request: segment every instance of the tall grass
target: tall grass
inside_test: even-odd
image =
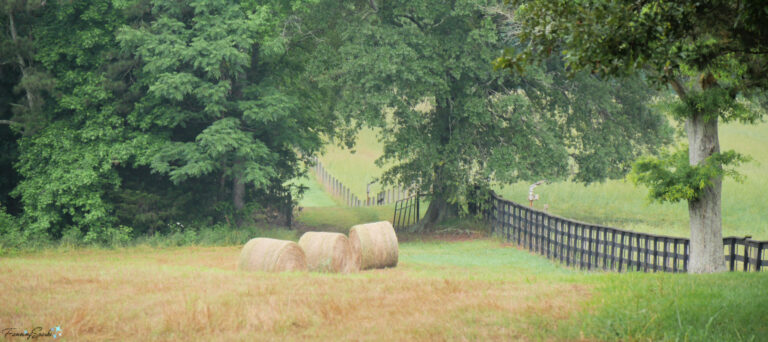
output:
[[[768,285],[768,274],[733,273],[709,275],[665,274],[652,274],[629,273],[625,274],[596,275],[584,280],[596,284],[597,293],[587,306],[595,306],[582,318],[573,318],[562,328],[582,331],[601,340],[654,340],[677,341],[763,341],[768,335],[768,299],[764,293]]]
[[[136,237],[127,241],[115,241],[111,243],[83,243],[81,239],[65,239],[43,241],[28,245],[22,245],[17,248],[0,249],[0,256],[20,256],[37,254],[52,251],[59,253],[81,250],[110,250],[143,246],[146,247],[159,248],[189,246],[228,246],[245,244],[249,240],[255,237],[267,237],[286,240],[298,240],[299,231],[287,229],[283,227],[253,226],[232,227],[227,225],[220,224],[209,227],[197,228],[191,227],[163,233],[158,232],[152,235],[145,235]]]

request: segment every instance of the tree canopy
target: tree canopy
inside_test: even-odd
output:
[[[86,2],[8,2],[3,9],[2,43],[3,73],[12,75],[2,94],[12,105],[3,107],[3,147],[19,153],[14,165],[21,179],[9,186],[23,205],[23,229],[29,239],[61,238],[65,233],[88,242],[100,242],[167,229],[168,222],[197,220],[201,222],[238,221],[248,216],[244,208],[290,208],[299,190],[286,183],[307,171],[304,162],[322,146],[322,134],[332,134],[335,118],[310,108],[316,101],[307,101],[313,87],[302,67],[310,49],[300,34],[283,29],[287,20],[302,13],[303,2],[247,2],[197,1],[186,3],[167,1],[102,1]]]
[[[644,152],[652,152],[670,136],[664,118],[646,107],[653,92],[641,86],[640,80],[602,80],[583,71],[568,79],[561,59],[554,57],[528,74],[513,75],[495,70],[490,62],[504,46],[514,43],[514,23],[500,11],[499,3],[492,1],[387,1],[375,5],[365,2],[339,8],[341,20],[335,26],[344,41],[329,41],[327,58],[317,61],[326,67],[319,77],[339,89],[339,107],[359,122],[381,128],[381,138],[385,145],[384,154],[378,162],[395,164],[383,174],[386,181],[414,187],[432,199],[424,226],[467,208],[477,189],[487,189],[491,184],[508,183],[520,180],[571,179],[588,183],[609,178],[621,178],[630,168],[633,158]]]
[[[144,0],[52,1],[12,0],[0,5],[0,117],[0,217],[5,244],[56,239],[94,243],[120,242],[137,236],[168,232],[187,222],[236,228],[276,211],[290,225],[291,210],[303,189],[291,182],[306,173],[314,158],[328,141],[352,146],[356,132],[363,126],[377,127],[385,147],[379,165],[390,165],[382,180],[426,193],[432,199],[423,229],[447,216],[480,209],[492,186],[524,180],[572,180],[588,183],[625,176],[637,156],[656,153],[672,136],[664,116],[648,108],[655,91],[645,87],[641,76],[617,79],[567,69],[573,58],[556,55],[524,73],[512,74],[495,69],[491,62],[505,46],[524,50],[517,25],[499,1],[472,0],[442,1],[284,1]]]

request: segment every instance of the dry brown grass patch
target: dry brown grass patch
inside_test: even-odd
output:
[[[77,253],[47,259],[21,258],[0,260],[0,303],[0,327],[61,326],[67,339],[89,341],[115,340],[154,341],[344,340],[511,340],[530,338],[534,328],[514,323],[522,317],[539,316],[556,321],[571,314],[585,298],[588,288],[573,285],[541,282],[530,284],[524,280],[496,281],[414,276],[414,271],[408,263],[402,263],[399,267],[347,275],[326,275],[314,273],[246,273],[234,271],[233,261],[238,255],[237,247],[218,247],[138,251],[97,252],[84,256]]]

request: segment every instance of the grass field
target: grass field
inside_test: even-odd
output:
[[[701,275],[585,273],[564,268],[545,259],[494,240],[450,241],[430,239],[401,242],[400,263],[396,268],[341,275],[313,273],[268,274],[235,272],[240,246],[157,248],[145,246],[111,250],[88,249],[54,250],[0,259],[0,328],[62,327],[62,340],[203,341],[289,340],[674,340],[760,341],[768,337],[768,299],[764,292],[768,285],[768,274],[738,274]]]
[[[341,205],[338,200],[323,190],[321,186],[313,176],[308,179],[302,179],[300,183],[308,187],[308,189],[298,205],[302,207],[302,211],[298,213],[297,220],[303,225],[311,227],[318,230],[329,231],[347,232],[351,226],[364,222],[370,222],[386,220],[392,220],[394,205],[366,207],[352,208]]]
[[[687,207],[686,203],[668,204],[650,203],[647,199],[647,190],[624,180],[616,180],[587,186],[569,182],[559,182],[538,187],[537,191],[542,199],[534,204],[540,208],[545,204],[549,205],[550,211],[558,215],[587,222],[608,225],[620,228],[665,235],[689,237]],[[751,235],[754,239],[768,240],[768,170],[768,123],[749,125],[733,123],[720,126],[720,139],[723,150],[732,149],[751,156],[754,160],[738,169],[747,177],[744,183],[726,180],[723,187],[723,231],[725,236],[742,236]],[[363,175],[379,175],[381,170],[376,169],[372,161],[380,154],[381,146],[376,142],[374,131],[365,131],[360,137],[357,154],[352,154],[340,148],[332,148],[321,159],[326,165],[328,170],[345,184],[365,190]],[[526,202],[529,183],[517,183],[497,190],[505,198],[520,202]]]
[[[364,129],[359,133],[356,145],[352,151],[338,146],[332,145],[327,146],[325,153],[319,158],[327,170],[344,184],[349,187],[351,192],[363,200],[366,196],[366,187],[372,180],[377,179],[381,176],[383,170],[375,165],[375,161],[381,154],[383,150],[383,146],[378,140],[376,131],[369,129]],[[378,182],[371,186],[371,192],[374,193],[384,190]]]
[[[299,222],[307,226],[313,227],[327,231],[337,231],[346,233],[351,226],[363,222],[370,222],[392,219],[394,205],[354,208],[343,206],[339,200],[326,192],[313,174],[299,182],[309,188],[299,204],[303,208],[298,217]],[[377,178],[381,175],[382,170],[375,166],[375,161],[382,149],[382,145],[378,142],[375,132],[369,129],[364,129],[361,133],[354,152],[332,145],[328,146],[326,152],[320,159],[323,164],[329,171],[343,182],[358,198],[366,199],[366,186],[372,179]],[[374,184],[371,188],[373,194],[383,189],[379,184]]]
[[[299,206],[306,207],[336,207],[340,205],[338,201],[325,191],[312,174],[310,174],[307,178],[299,179],[296,183],[308,187],[299,203]]]
[[[584,272],[570,269],[496,239],[469,239],[464,234],[418,237],[401,234],[400,262],[397,268],[342,275],[311,273],[245,273],[234,270],[243,243],[255,235],[297,240],[298,231],[254,228],[231,231],[226,226],[135,240],[132,247],[112,249],[74,248],[65,245],[34,252],[20,251],[0,260],[0,329],[62,328],[60,340],[201,341],[301,340],[483,340],[768,341],[768,273],[734,273],[707,275]],[[548,184],[537,189],[542,198],[536,205],[548,204],[554,213],[577,219],[662,234],[687,236],[687,213],[684,205],[647,204],[644,190],[620,180],[587,186],[568,183]],[[766,194],[768,190],[768,124],[754,126],[728,125],[721,130],[722,146],[750,154],[756,161],[741,168],[748,178],[744,185],[726,181],[723,202],[725,235],[752,235],[760,239],[768,239]],[[356,223],[391,219],[393,206],[346,208],[322,190],[313,178],[301,181],[309,187],[298,217],[301,229],[345,232]],[[374,159],[375,144],[368,140],[366,153],[344,157],[344,150],[329,151],[327,167],[345,184],[364,183],[349,176]],[[523,201],[528,184],[516,184],[500,190],[506,198]],[[469,221],[460,221],[442,228],[455,232],[480,228]],[[23,340],[4,333],[2,340]],[[369,169],[365,175],[375,175],[381,170]]]
[[[549,184],[536,188],[542,199],[536,203],[537,208],[549,203],[550,211],[559,215],[587,222],[603,224],[639,231],[685,237],[689,236],[687,203],[669,204],[648,203],[646,188],[635,187],[630,181],[619,180],[586,186],[565,182]],[[754,239],[768,240],[768,157],[768,124],[764,123],[759,125],[728,124],[721,127],[720,134],[722,150],[733,149],[752,157],[753,161],[740,167],[739,171],[747,177],[742,184],[728,178],[724,183],[722,203],[723,223],[723,232],[725,236],[740,236],[751,235]],[[504,188],[499,193],[504,197],[521,203],[526,200],[529,184],[516,184]]]

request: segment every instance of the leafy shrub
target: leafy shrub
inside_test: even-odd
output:
[[[2,205],[0,205],[0,255],[5,254],[8,249],[16,249],[21,247],[26,240],[21,229],[21,224],[17,218],[7,213]]]
[[[88,231],[83,238],[83,242],[87,244],[93,244],[117,247],[115,246],[122,246],[132,240],[132,228],[121,225],[115,227],[99,227]]]

